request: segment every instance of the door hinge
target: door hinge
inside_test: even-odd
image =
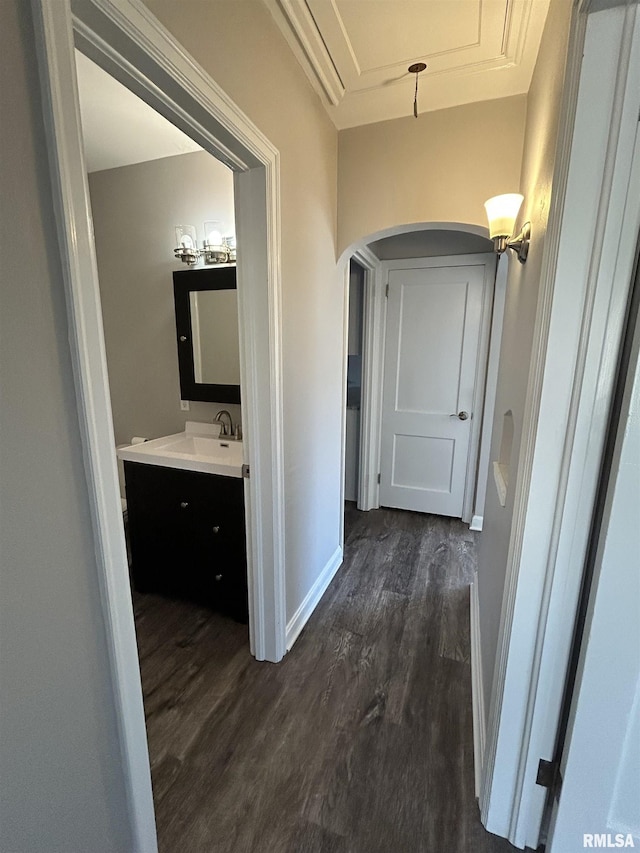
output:
[[[249,464],[243,464],[242,466],[242,470],[241,468],[243,478],[250,478],[250,468]]]
[[[385,298],[388,298],[389,296],[389,285],[387,282],[385,290]]]
[[[559,762],[555,761],[549,761],[542,759],[539,762],[536,780],[536,784],[551,790],[554,796],[557,797],[560,791],[562,780],[560,770]]]
[[[377,476],[377,483],[380,484],[381,482],[381,476],[380,472]]]

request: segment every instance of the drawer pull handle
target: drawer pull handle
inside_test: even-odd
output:
[[[221,581],[222,577],[223,577],[222,574],[217,574],[215,575],[215,579],[217,582]]]
[[[213,526],[213,528],[212,529],[214,534],[218,534],[220,530],[220,526]]]
[[[183,510],[184,509],[188,508],[189,504],[188,502],[184,501],[183,500],[180,504],[180,506]]]

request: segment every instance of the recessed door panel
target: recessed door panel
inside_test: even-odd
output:
[[[422,282],[399,282],[399,310],[396,322],[399,335],[396,364],[397,389],[395,405],[396,411],[417,412],[452,412],[457,403],[460,377],[459,365],[463,342],[465,310],[468,282],[464,281],[436,284],[426,288]],[[425,375],[430,378],[425,383]]]
[[[455,443],[452,439],[429,436],[395,435],[391,480],[393,486],[420,489],[428,489],[432,491],[447,493],[451,491]]]

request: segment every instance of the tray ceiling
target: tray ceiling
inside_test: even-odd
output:
[[[339,129],[412,115],[415,77],[407,72],[408,65],[421,61],[427,63],[427,70],[420,75],[419,108],[422,112],[528,92],[550,0],[264,0],[270,11]]]

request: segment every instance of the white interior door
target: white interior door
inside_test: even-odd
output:
[[[462,516],[480,334],[485,268],[480,265],[389,270],[382,422],[380,505],[456,517]]]

